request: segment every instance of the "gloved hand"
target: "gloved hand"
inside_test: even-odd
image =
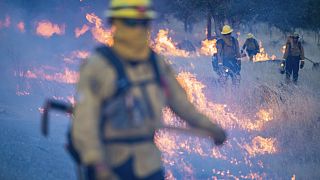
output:
[[[300,69],[303,69],[304,67],[304,62],[305,64],[304,60],[301,60],[300,63]]]
[[[97,180],[117,180],[118,178],[108,167],[105,163],[101,162],[94,165],[95,175],[95,176]]]
[[[218,145],[222,145],[225,142],[227,138],[227,134],[226,133],[220,126],[216,126],[211,133],[212,133],[212,134],[214,141],[215,145],[220,146]]]

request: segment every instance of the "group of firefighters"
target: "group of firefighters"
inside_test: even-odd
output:
[[[226,81],[228,76],[230,75],[234,85],[238,85],[240,81],[241,59],[246,51],[250,61],[253,61],[255,54],[259,53],[260,49],[259,45],[253,34],[249,33],[245,42],[240,51],[239,48],[239,43],[237,39],[231,35],[233,31],[229,25],[225,25],[221,31],[222,36],[217,42],[217,54],[214,54],[213,59],[213,66],[214,70],[218,73],[219,77],[219,82],[222,86]],[[285,66],[286,81],[288,84],[293,73],[293,83],[297,85],[298,77],[298,73],[300,68],[301,70],[304,66],[304,50],[302,45],[299,39],[299,33],[294,33],[293,35],[289,36],[286,43],[286,47],[284,55],[285,63],[282,65]],[[228,70],[228,73],[224,72]]]
[[[170,107],[173,112],[188,123],[192,129],[206,133],[212,139],[216,145],[223,145],[227,137],[226,131],[212,119],[199,112],[189,101],[185,92],[176,79],[174,71],[164,60],[149,48],[148,39],[148,33],[150,29],[151,20],[156,17],[156,13],[152,8],[151,0],[111,0],[106,16],[110,24],[115,27],[114,38],[114,43],[112,47],[102,46],[98,48],[81,67],[77,91],[77,102],[73,112],[73,121],[70,133],[71,142],[80,157],[79,165],[83,170],[83,179],[146,179],[158,180],[166,178],[164,172],[161,160],[161,154],[154,142],[153,138],[156,130],[162,127],[162,111],[164,107]],[[218,66],[227,67],[233,72],[231,76],[235,84],[239,82],[241,66],[241,55],[237,39],[231,36],[232,28],[226,25],[222,31],[222,38],[217,41],[218,54],[217,52]],[[288,79],[293,71],[294,82],[298,80],[299,61],[301,61],[300,69],[303,67],[303,49],[298,40],[299,36],[296,34],[288,41],[285,55],[287,75]],[[251,60],[259,51],[259,46],[251,33],[242,48],[249,56]]]

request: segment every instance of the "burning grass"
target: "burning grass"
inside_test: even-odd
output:
[[[59,35],[63,35],[65,32],[65,25],[60,25],[54,24],[47,20],[44,20],[37,23],[36,34],[37,32],[37,34],[46,38],[48,38],[55,34]]]
[[[208,76],[214,79],[214,76],[207,73],[206,69],[201,66],[191,67],[184,63],[184,71],[180,71],[180,60],[171,60],[179,72],[177,79],[187,92],[190,101],[200,110],[223,125],[229,131],[229,140],[224,148],[214,148],[207,139],[192,138],[188,136],[163,132],[158,134],[157,139],[164,154],[164,160],[166,167],[174,177],[199,179],[209,176],[208,168],[212,170],[215,178],[220,179],[230,178],[235,179],[263,179],[288,177],[314,178],[319,176],[316,170],[320,163],[318,152],[320,135],[318,131],[320,114],[318,110],[320,106],[320,93],[309,90],[320,86],[319,82],[308,86],[303,84],[297,87],[290,85],[281,85],[281,77],[269,71],[276,71],[276,64],[257,64],[245,63],[242,74],[245,78],[236,94],[231,94],[231,98],[221,97],[221,89],[209,80]],[[164,112],[165,122],[185,127],[184,123],[169,112]],[[178,169],[178,164],[191,164],[192,172]],[[297,168],[296,162],[304,163],[303,170]],[[310,80],[314,77],[303,76],[301,81]],[[161,140],[165,141],[169,138],[171,143],[161,145]],[[196,60],[200,63],[208,64],[211,62]],[[225,95],[235,91],[226,91]],[[306,168],[313,169],[313,173]],[[200,166],[206,163],[206,167]],[[202,79],[201,83],[198,79]],[[166,120],[168,118],[173,121]]]
[[[156,144],[163,153],[163,160],[169,179],[287,179],[291,177],[317,179],[317,169],[320,165],[318,152],[320,135],[319,130],[319,104],[320,100],[319,89],[319,76],[307,70],[301,71],[299,87],[281,85],[282,78],[278,73],[277,64],[263,64],[243,63],[242,76],[242,81],[239,89],[234,90],[217,87],[216,79],[211,67],[210,55],[215,51],[215,41],[202,41],[202,48],[198,47],[197,52],[193,54],[187,51],[177,48],[177,44],[170,35],[168,30],[161,29],[154,39],[152,47],[158,52],[172,57],[177,56],[171,59],[172,65],[177,72],[177,79],[186,91],[190,101],[201,111],[228,130],[229,138],[225,146],[221,148],[214,147],[211,140],[190,135],[162,130],[158,131],[155,140]],[[62,56],[64,64],[62,68],[43,66],[38,64],[24,70],[15,69],[15,76],[18,80],[15,86],[17,95],[30,97],[41,96],[41,100],[53,94],[55,98],[74,103],[73,90],[66,88],[77,82],[78,76],[77,72],[68,67],[75,64],[77,60],[88,57],[89,53],[85,51],[75,50]],[[75,30],[75,34],[78,39],[85,33],[91,32],[95,40],[112,46],[112,31],[103,27],[101,19],[94,14],[90,13],[86,17],[89,23]],[[163,110],[165,124],[187,128],[186,123],[177,117],[168,109]],[[41,31],[43,36],[48,37],[57,34],[63,35],[63,26],[50,23],[46,23],[49,31]],[[272,58],[262,49],[258,59],[263,60]],[[10,25],[10,20],[3,19],[0,24],[2,28]],[[57,95],[59,89],[64,96]],[[41,90],[50,92],[45,94]],[[8,58],[12,60],[15,56]],[[303,164],[293,166],[298,163]]]

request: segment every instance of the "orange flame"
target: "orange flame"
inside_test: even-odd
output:
[[[7,28],[10,26],[11,22],[11,20],[9,16],[6,16],[5,20],[3,21],[5,22],[0,21],[0,28],[4,27]]]
[[[252,141],[252,145],[247,145],[249,144],[244,145],[245,150],[246,149],[250,156],[255,156],[261,154],[272,154],[277,152],[276,144],[276,140],[273,138],[264,138],[260,136],[256,136]]]
[[[164,55],[173,56],[187,57],[191,54],[190,53],[184,50],[179,49],[175,46],[178,44],[174,42],[173,41],[169,36],[168,38],[169,31],[168,29],[164,30],[165,29],[160,29],[158,33],[156,38],[152,44],[151,42],[151,46],[156,52]]]
[[[54,81],[62,83],[70,84],[74,84],[78,82],[79,76],[78,72],[70,70],[71,69],[65,68],[63,73],[56,73],[52,75],[45,74],[41,77],[49,81]]]
[[[19,96],[27,96],[31,94],[30,92],[30,88],[31,87],[27,86],[26,90],[22,90],[22,89],[19,84],[18,86],[17,84],[16,89],[16,95]]]
[[[262,109],[257,113],[257,115],[258,117],[263,120],[267,122],[268,121],[272,120],[273,119],[272,114],[272,109],[269,110],[269,111]]]
[[[18,30],[23,33],[25,32],[25,26],[24,21],[23,23],[22,21],[18,23],[17,26]]]
[[[77,50],[72,52],[71,53],[71,54],[65,57],[64,58],[63,60],[67,63],[73,64],[74,62],[75,64],[75,59],[82,59],[80,60],[88,58],[90,54],[90,52],[86,51]]]
[[[49,81],[53,81],[61,83],[72,84],[74,84],[78,82],[79,76],[78,72],[70,70],[71,69],[65,68],[63,72],[62,73],[46,74],[44,69],[37,69],[33,71],[29,70],[24,73],[14,73],[17,74],[21,77],[25,77],[29,79],[43,79]]]
[[[63,35],[65,32],[65,25],[62,25],[60,26],[56,24],[54,24],[46,20],[44,20],[37,23],[36,34],[37,32],[37,34],[46,38],[48,38],[54,35],[55,34],[59,35]]]
[[[27,70],[26,74],[25,72],[25,77],[31,79],[36,79],[37,77],[37,75],[29,70]]]
[[[105,44],[109,46],[112,46],[113,44],[114,43],[112,33],[113,35],[113,29],[109,30],[102,27],[102,20],[97,16],[93,13],[86,15],[86,19],[91,23],[95,25],[96,26],[92,28],[91,31],[94,37],[97,41]]]
[[[269,60],[272,59],[270,60],[274,60],[277,58],[275,57],[277,56],[273,55],[270,57],[267,52],[266,52],[264,47],[262,45],[262,41],[259,42],[260,49],[260,53],[256,54],[256,56],[254,56],[253,61],[256,62]]]
[[[80,28],[76,28],[75,31],[75,36],[78,38],[82,35],[86,33],[89,29],[89,26],[88,25],[84,25]]]
[[[200,54],[207,56],[211,56],[215,53],[217,53],[216,42],[218,41],[215,39],[211,40],[205,39],[207,40],[202,41],[202,46],[200,50]]]

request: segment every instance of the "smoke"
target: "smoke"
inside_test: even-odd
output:
[[[320,96],[319,92],[320,84],[318,71],[312,71],[309,63],[300,73],[300,78],[298,87],[284,84],[284,77],[278,73],[278,65],[274,63],[243,63],[241,86],[236,92],[230,89],[226,90],[217,86],[217,78],[212,70],[210,57],[199,56],[190,58],[171,58],[172,66],[178,72],[185,71],[196,74],[196,78],[206,86],[204,90],[206,98],[226,109],[224,116],[233,115],[244,118],[243,125],[248,118],[250,123],[256,125],[256,118],[269,120],[260,126],[258,131],[229,128],[230,143],[220,151],[211,147],[210,142],[206,141],[199,145],[199,139],[193,139],[184,145],[195,151],[185,152],[183,148],[179,146],[177,156],[171,159],[166,168],[171,175],[180,179],[184,177],[189,178],[195,177],[201,179],[210,177],[214,174],[222,178],[247,178],[262,177],[278,179],[288,178],[294,174],[302,178],[316,179],[319,165],[319,122]],[[75,91],[74,85],[79,67],[85,57],[88,57],[92,49],[99,43],[91,32],[94,27],[98,35],[100,30],[86,19],[86,15],[93,13],[101,18],[103,13],[107,6],[107,2],[103,0],[63,1],[65,0],[29,1],[0,1],[0,59],[1,75],[0,87],[1,97],[0,104],[13,104],[17,106],[26,105],[27,109],[36,109],[33,113],[26,110],[22,114],[26,117],[32,113],[38,115],[37,109],[42,105],[43,100],[48,97],[53,97],[67,101],[75,101],[72,97]],[[171,35],[175,42],[190,40],[198,49],[205,36],[205,22],[200,23],[195,26],[194,33],[190,34],[184,32],[182,23],[174,20],[153,25],[154,29],[165,28],[172,30]],[[256,24],[254,33],[257,38],[262,41],[267,53],[282,57],[281,49],[285,41],[283,36],[277,29],[273,29],[271,39],[266,25]],[[304,35],[306,56],[316,60],[319,56],[319,48],[313,45],[312,34],[301,30]],[[44,34],[46,38],[36,33],[39,22],[50,22],[48,27],[55,30]],[[274,152],[274,149],[269,150],[266,145],[275,143],[277,154],[258,154],[255,149]],[[243,43],[248,29],[242,28],[239,43]],[[157,1],[157,8],[161,9],[165,7],[163,1]],[[183,136],[177,139],[182,142],[187,142],[188,138]],[[245,144],[247,148],[241,149],[239,145]],[[303,166],[293,165],[301,162]],[[250,162],[255,163],[251,166],[247,166]],[[101,27],[107,24],[102,21]],[[168,143],[176,143],[169,139]],[[253,157],[248,158],[251,151]],[[208,156],[213,154],[215,158]],[[207,151],[198,150],[202,148]]]

